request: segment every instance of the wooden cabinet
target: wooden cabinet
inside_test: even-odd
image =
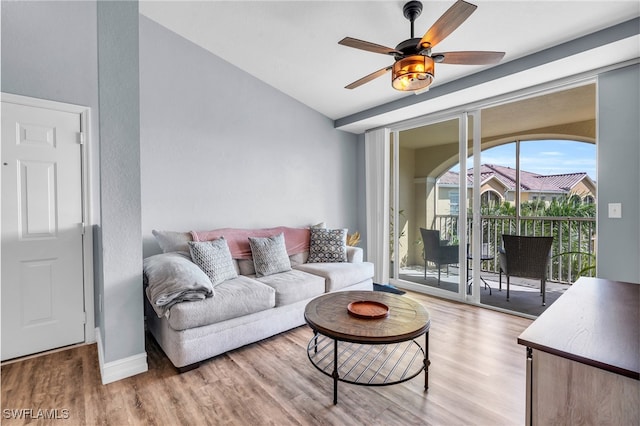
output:
[[[592,278],[581,278],[519,336],[518,343],[527,346],[527,425],[568,425],[572,424],[615,425],[640,425],[640,284],[618,282]]]

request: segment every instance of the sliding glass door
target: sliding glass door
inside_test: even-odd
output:
[[[390,242],[389,246],[391,283],[447,298],[466,299],[468,294],[467,279],[468,264],[467,213],[468,199],[471,193],[466,174],[466,158],[472,138],[473,118],[467,114],[461,114],[407,129],[393,132],[391,147],[390,221]]]
[[[588,80],[561,88],[553,88],[516,99],[497,100],[472,106],[463,112],[430,116],[398,124],[388,129],[383,161],[389,178],[382,193],[387,200],[379,206],[384,216],[385,234],[383,252],[391,283],[401,287],[444,297],[516,311],[515,303],[506,303],[505,292],[501,292],[499,257],[502,234],[553,235],[554,239],[547,283],[555,282],[566,287],[578,277],[594,273],[595,251],[595,202],[597,195],[595,180],[595,142],[596,138],[595,83]],[[527,314],[538,314],[539,310],[523,311]]]

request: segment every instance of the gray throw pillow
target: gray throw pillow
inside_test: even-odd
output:
[[[248,237],[251,250],[257,277],[266,276],[282,272],[291,271],[291,265],[286,249],[284,234],[282,233],[275,236],[263,238],[253,237]]]
[[[326,229],[310,228],[310,250],[308,263],[326,263],[347,262],[347,257],[346,241],[347,233],[347,229]]]
[[[227,242],[223,237],[215,240],[203,242],[188,242],[192,259],[206,274],[210,279],[213,285],[213,287],[229,279],[237,278],[237,274]]]

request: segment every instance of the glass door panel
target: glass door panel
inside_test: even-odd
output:
[[[476,189],[479,193],[479,205],[477,209],[477,218],[479,261],[478,265],[479,273],[473,276],[478,285],[472,287],[479,295],[478,302],[484,303],[489,300],[491,295],[494,299],[499,297],[494,292],[499,291],[499,251],[502,244],[501,237],[502,233],[513,233],[515,224],[515,195],[513,191],[515,180],[515,164],[516,152],[514,143],[505,143],[481,150],[479,165],[479,182]],[[476,258],[473,250],[469,257]]]
[[[460,285],[465,276],[466,258],[460,256],[460,245],[465,243],[465,238],[460,239],[460,221],[467,217],[461,207],[461,197],[466,197],[466,188],[460,188],[460,173],[455,168],[459,163],[461,117],[457,117],[396,133],[397,137],[392,146],[394,159],[393,164],[391,204],[391,218],[392,282],[401,285],[410,283],[411,288],[450,298],[463,298],[465,285]]]

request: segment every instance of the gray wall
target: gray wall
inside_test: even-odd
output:
[[[1,51],[2,91],[10,93],[88,106],[94,108],[98,107],[96,32],[96,2],[12,2],[2,1],[1,8],[2,30]]]
[[[640,94],[640,64],[601,74],[598,78],[598,183],[598,230],[597,275],[603,278],[640,283]],[[622,203],[622,219],[608,218],[608,203]]]
[[[145,352],[144,335],[142,276],[140,184],[140,141],[138,19],[138,1],[107,2],[99,1],[97,7],[100,122],[101,224],[100,235],[102,262],[103,300],[104,308],[99,312],[105,363]]]
[[[322,221],[331,227],[346,227],[360,230],[357,215],[358,195],[358,136],[333,129],[332,121],[147,18],[140,16],[140,69],[142,220],[145,256],[160,251],[151,234],[152,229],[183,231],[233,227],[305,226]]]

